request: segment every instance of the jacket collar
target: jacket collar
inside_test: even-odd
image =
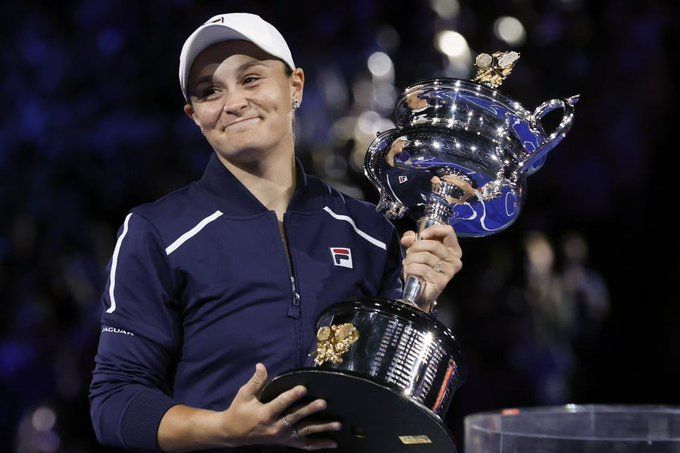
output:
[[[213,196],[221,211],[227,216],[248,217],[266,213],[270,211],[224,166],[213,151],[203,175],[197,182],[198,187],[208,192]],[[312,212],[321,210],[327,203],[326,194],[327,190],[322,182],[316,178],[308,177],[299,159],[295,157],[296,173],[296,187],[289,204],[287,212]]]

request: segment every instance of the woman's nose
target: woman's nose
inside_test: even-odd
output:
[[[248,104],[246,97],[241,93],[237,90],[233,91],[226,97],[224,106],[223,107],[223,111],[228,114],[238,115],[240,111],[246,108]]]

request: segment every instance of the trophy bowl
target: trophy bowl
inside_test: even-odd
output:
[[[578,96],[544,102],[532,112],[498,91],[487,86],[459,79],[435,79],[408,86],[397,102],[395,110],[396,128],[380,133],[367,152],[365,168],[366,174],[380,192],[379,210],[391,218],[399,218],[406,214],[415,219],[423,218],[425,208],[432,203],[432,195],[440,194],[441,201],[449,205],[450,214],[444,221],[456,226],[458,236],[482,237],[502,231],[511,225],[519,215],[526,193],[526,178],[542,167],[548,153],[562,140],[573,122],[574,105],[578,102]],[[548,135],[539,121],[549,113],[562,109],[562,118],[556,129]],[[451,193],[442,193],[442,183],[446,189]]]
[[[453,131],[462,137],[469,134],[477,135],[489,147],[509,147],[515,152],[523,170],[529,175],[538,170],[545,160],[545,155],[561,141],[570,128],[573,120],[573,107],[578,101],[579,95],[564,99],[552,99],[541,104],[531,113],[520,104],[495,89],[485,85],[459,79],[441,78],[417,83],[406,88],[398,100],[395,109],[395,120],[399,129],[409,129],[417,127],[438,127]],[[547,135],[539,121],[556,109],[561,109],[563,113],[562,119],[556,130]]]
[[[505,147],[488,147],[482,137],[474,133],[452,135],[447,131],[435,128],[401,130],[395,129],[384,132],[370,145],[371,160],[388,160],[387,166],[381,164],[371,167],[371,177],[381,182],[382,191],[378,209],[389,217],[398,219],[405,214],[417,219],[421,218],[441,183],[449,183],[453,190],[448,194],[441,194],[441,201],[449,205],[450,214],[445,221],[456,225],[456,235],[479,237],[499,232],[511,225],[518,215],[523,203],[526,190],[526,175],[521,170],[518,147],[510,139]]]

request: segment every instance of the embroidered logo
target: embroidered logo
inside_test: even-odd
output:
[[[351,251],[349,248],[337,247],[331,247],[330,249],[332,256],[335,267],[336,266],[347,267],[345,268],[353,269],[353,265]]]

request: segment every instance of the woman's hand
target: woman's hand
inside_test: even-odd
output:
[[[258,363],[254,374],[248,382],[241,387],[228,409],[220,413],[226,437],[230,446],[261,444],[271,444],[284,445],[309,450],[337,447],[335,441],[328,439],[307,439],[307,435],[342,429],[340,422],[329,422],[321,423],[312,421],[306,418],[326,408],[326,401],[319,399],[308,404],[291,407],[307,393],[305,387],[298,386],[283,393],[270,402],[262,404],[258,399],[267,379],[267,371],[263,364]]]
[[[450,225],[433,225],[422,231],[420,240],[416,240],[416,232],[408,231],[401,237],[401,244],[406,247],[406,256],[403,261],[404,279],[409,275],[420,278],[424,283],[424,288],[420,298],[415,302],[426,311],[430,310],[431,305],[441,293],[453,276],[462,269],[462,251],[454,230]]]

